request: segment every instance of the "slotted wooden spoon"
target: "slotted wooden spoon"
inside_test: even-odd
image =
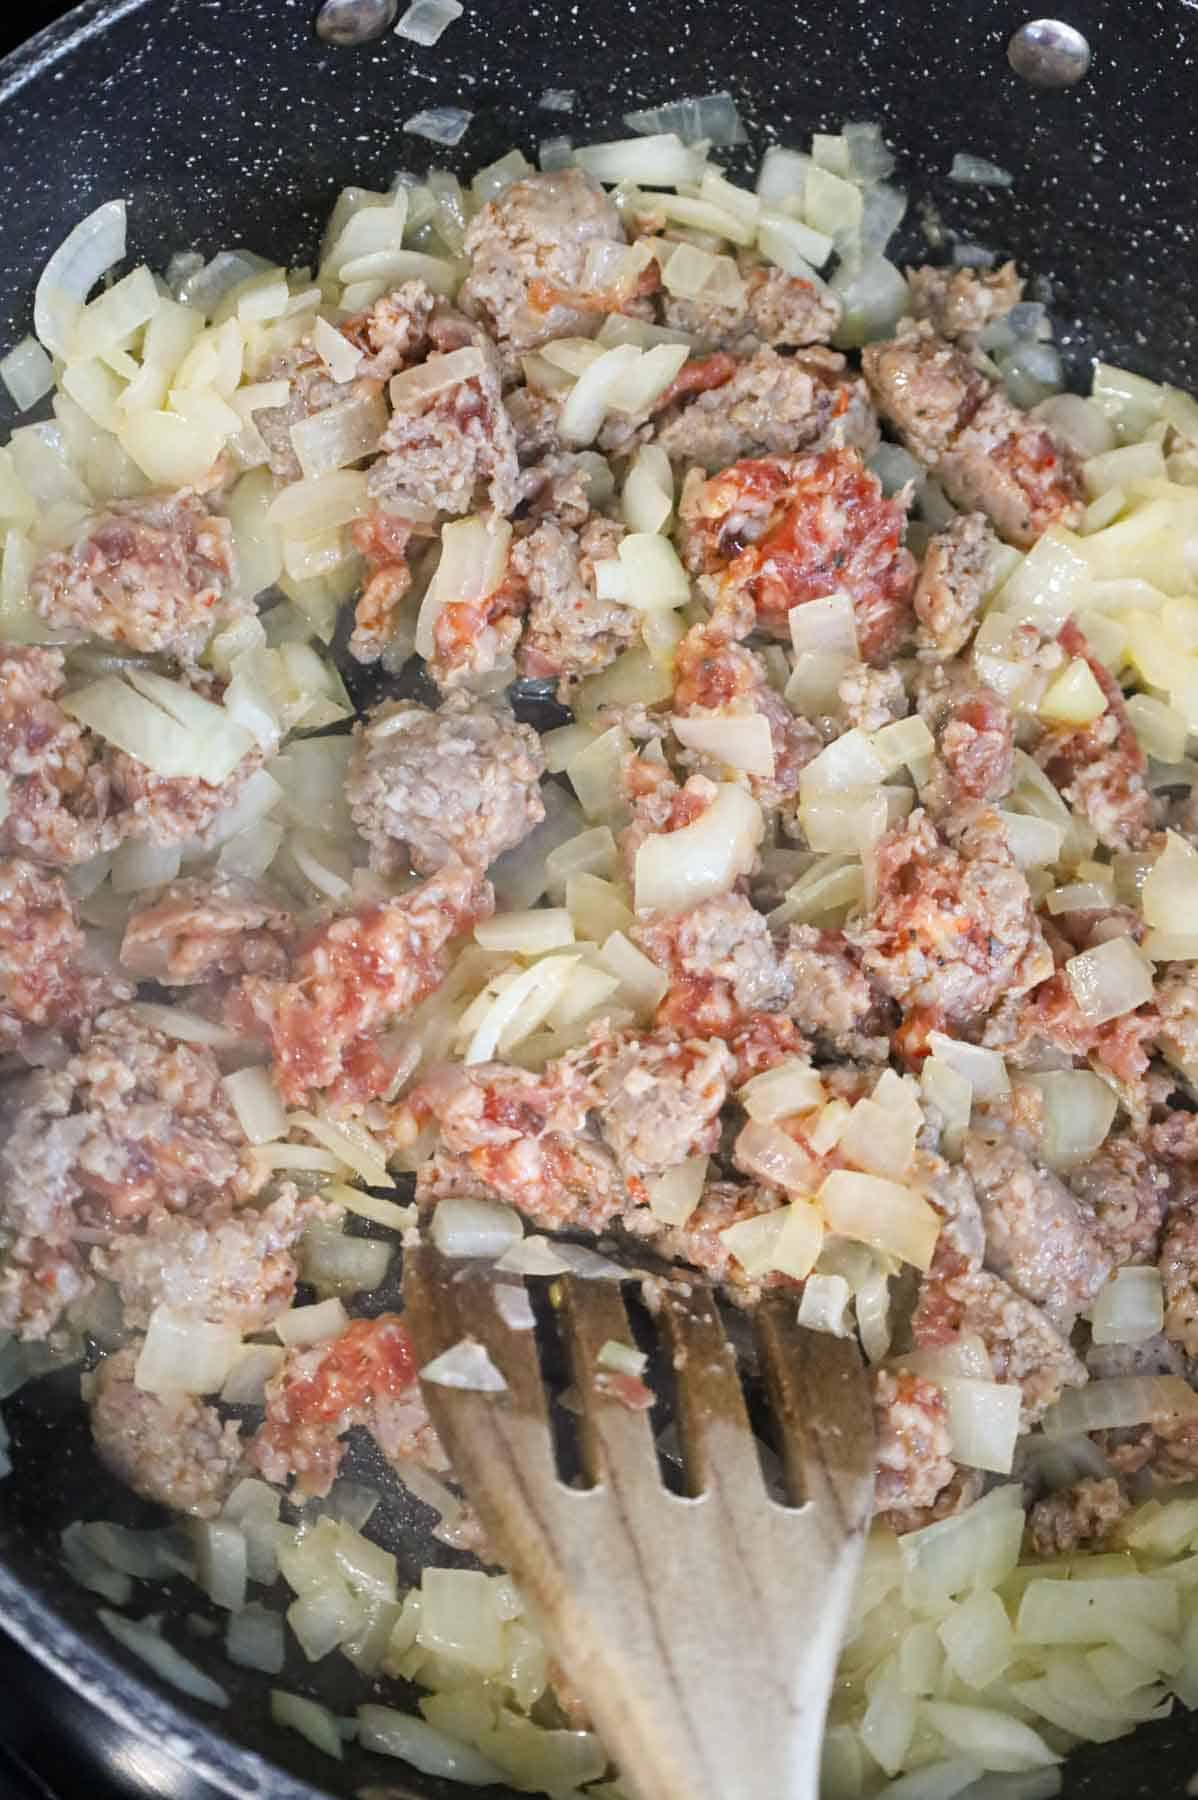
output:
[[[496,1554],[511,1571],[622,1773],[622,1783],[643,1800],[816,1800],[823,1724],[870,1513],[874,1477],[871,1405],[856,1343],[799,1329],[794,1298],[766,1297],[756,1311],[756,1330],[789,1491],[802,1505],[782,1506],[767,1496],[735,1362],[708,1287],[662,1288],[658,1323],[676,1374],[679,1435],[689,1498],[673,1494],[662,1483],[649,1420],[596,1386],[599,1353],[606,1342],[634,1343],[618,1283],[562,1277],[560,1319],[581,1404],[581,1450],[589,1489],[566,1486],[558,1476],[534,1331],[508,1328],[495,1305],[495,1273],[421,1247],[407,1250],[404,1286],[408,1320],[421,1366],[466,1337],[481,1342],[507,1382],[506,1393],[481,1393],[422,1383],[430,1415]]]

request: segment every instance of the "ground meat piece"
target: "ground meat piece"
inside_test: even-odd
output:
[[[521,502],[527,505],[528,517],[536,521],[549,517],[578,531],[592,519],[592,509],[588,495],[588,486],[591,472],[584,453],[555,450],[525,469],[521,479]]]
[[[202,838],[225,811],[235,803],[247,779],[262,765],[262,751],[255,745],[223,783],[217,785],[196,777],[168,778],[156,774],[134,757],[116,749],[107,755],[114,801],[124,816],[120,821],[123,834],[159,845],[170,845],[192,838]]]
[[[288,907],[264,885],[230,877],[202,877],[178,879],[131,913],[121,946],[121,964],[139,979],[155,981],[166,986],[192,986],[214,979],[244,974],[277,975],[285,971],[293,921]]]
[[[862,656],[867,662],[887,662],[908,635],[915,562],[902,546],[905,498],[884,499],[880,484],[854,450],[830,449],[814,455],[740,462],[705,482],[693,475],[684,488],[679,513],[683,558],[694,573],[717,575],[717,616],[747,614],[746,627],[732,633],[742,637],[752,625],[773,637],[790,640],[789,612],[794,606],[837,590],[851,594]]]
[[[1108,710],[1084,729],[1058,727],[1046,732],[1035,752],[1036,759],[1073,808],[1083,813],[1105,846],[1119,852],[1144,846],[1154,824],[1154,801],[1147,782],[1147,760],[1131,725],[1119,685],[1091,650],[1080,628],[1071,619],[1062,627],[1058,641],[1068,657],[1085,659],[1105,695]]]
[[[1149,1126],[1148,1141],[1154,1154],[1170,1164],[1198,1162],[1198,1114],[1178,1109],[1169,1109]],[[1165,1104],[1175,1091],[1171,1076],[1162,1072],[1160,1082],[1169,1084]]]
[[[890,1055],[883,1011],[842,931],[805,925],[791,927],[785,958],[790,987],[789,1012],[802,1035],[812,1038],[821,1054],[861,1062],[885,1062]]]
[[[1107,1541],[1131,1506],[1116,1479],[1086,1479],[1037,1503],[1031,1508],[1028,1521],[1034,1549],[1040,1557],[1069,1555],[1081,1548],[1091,1549]]]
[[[1071,1190],[1095,1213],[1100,1237],[1116,1267],[1155,1262],[1169,1197],[1169,1176],[1159,1163],[1129,1135],[1113,1135],[1067,1178]]]
[[[814,725],[796,716],[770,683],[768,672],[761,657],[740,644],[733,643],[707,625],[697,624],[687,634],[675,651],[673,708],[677,716],[715,718],[754,715],[764,717],[769,725],[775,765],[771,774],[746,776],[751,791],[764,807],[772,809],[793,800],[798,792],[800,771],[823,748],[823,740]],[[718,779],[726,778],[726,765],[695,750],[683,749],[676,759],[681,765]]]
[[[878,1514],[932,1506],[955,1475],[946,1403],[938,1387],[904,1370],[878,1369],[874,1379],[874,1409],[877,1469],[875,1507]]]
[[[183,661],[196,661],[212,633],[247,610],[232,594],[235,563],[232,530],[228,520],[212,515],[193,492],[185,491],[138,500],[117,501],[85,530],[70,550],[51,552],[37,566],[30,581],[30,603],[55,631],[77,637],[95,636],[145,652],[159,652]]]
[[[984,814],[963,833],[958,848],[943,843],[925,812],[917,811],[880,841],[876,855],[876,897],[872,907],[847,929],[848,941],[858,949],[866,978],[902,1005],[959,1027],[982,1018],[1004,994],[1026,991],[1047,976],[1052,966],[1025,880],[1010,858],[1001,826],[994,814]]]
[[[217,1515],[245,1461],[237,1421],[223,1422],[214,1407],[188,1394],[152,1395],[136,1386],[133,1377],[139,1350],[131,1346],[105,1358],[94,1374],[90,1399],[90,1423],[97,1454],[107,1468],[138,1495],[177,1512],[208,1519]]]
[[[7,1085],[0,1094],[0,1330],[27,1340],[44,1340],[53,1332],[65,1307],[88,1292],[93,1284],[77,1242],[75,1203],[80,1192],[73,1168],[88,1127],[87,1119],[68,1117],[74,1087],[68,1073],[40,1073]]]
[[[874,400],[916,458],[931,469],[960,510],[986,512],[1002,537],[1026,549],[1053,523],[1076,527],[1085,508],[1078,458],[1045,427],[1021,412],[974,367],[967,356],[936,336],[926,323],[902,327],[896,339],[866,346],[861,363]]]
[[[513,183],[476,215],[466,234],[464,250],[471,266],[457,298],[469,317],[481,322],[513,360],[521,353],[561,336],[594,335],[603,319],[600,312],[567,302],[570,292],[585,292],[588,253],[592,247],[626,242],[619,213],[600,187],[578,168],[538,175]]]
[[[1151,1005],[1094,1027],[1081,1014],[1066,975],[1059,971],[1008,1012],[996,1013],[987,1028],[984,1040],[987,1046],[1002,1049],[1017,1062],[1030,1056],[1035,1067],[1038,1040],[1071,1057],[1085,1057],[1101,1064],[1122,1083],[1121,1093],[1131,1105],[1150,1062],[1146,1044],[1151,1042],[1158,1025],[1155,1008]]]
[[[770,266],[742,261],[743,290],[740,300],[730,304],[716,304],[662,294],[665,325],[690,335],[700,351],[732,350],[749,355],[762,344],[794,348],[828,343],[840,323],[841,303],[832,292]]]
[[[514,430],[520,465],[534,465],[542,459],[562,452],[559,430],[561,397],[541,393],[529,387],[517,387],[506,395],[504,402]],[[521,497],[526,497],[525,486],[521,483]]]
[[[395,633],[402,604],[412,586],[412,574],[408,561],[408,549],[414,531],[408,522],[393,514],[377,511],[354,523],[350,530],[354,544],[366,559],[366,578],[356,606],[349,648],[352,656],[364,665],[376,662]]]
[[[1157,979],[1152,1005],[1156,1016],[1153,1033],[1157,1046],[1170,1063],[1181,1069],[1198,1068],[1198,971],[1191,963],[1171,963]]]
[[[1022,1296],[1001,1276],[972,1266],[956,1246],[961,1242],[949,1227],[942,1235],[931,1270],[922,1280],[910,1325],[914,1348],[941,1348],[963,1333],[979,1336],[990,1356],[995,1380],[1020,1386],[1023,1397],[1021,1421],[1023,1430],[1030,1428],[1059,1397],[1064,1388],[1084,1385],[1089,1377],[1067,1338],[1041,1309]]]
[[[23,856],[58,866],[74,865],[116,847],[123,833],[111,789],[110,773],[99,740],[63,713],[56,701],[64,686],[62,653],[51,649],[0,643],[0,782],[8,806],[0,823],[0,854]]]
[[[294,947],[289,978],[284,980],[245,976],[225,1004],[233,1028],[253,1031],[271,1044],[276,1084],[287,1104],[300,1104],[310,1090],[331,1089],[338,1100],[352,1103],[385,1092],[392,1074],[386,1056],[375,1038],[387,1021],[408,1012],[440,984],[449,968],[451,943],[493,910],[491,887],[465,865],[455,863],[399,897],[354,908],[311,929]]]
[[[506,665],[514,670],[514,656],[529,603],[529,590],[509,560],[505,577],[491,594],[478,601],[447,601],[442,607],[433,626],[434,652],[427,669],[442,691],[450,691]]]
[[[1010,707],[998,693],[976,680],[965,664],[933,665],[918,683],[917,708],[937,739],[937,755],[930,775],[920,793],[925,805],[938,817],[963,824],[979,803],[998,803],[1010,792],[1014,779],[1014,718]]]
[[[622,526],[595,513],[580,532],[554,518],[545,518],[513,547],[512,571],[526,586],[529,598],[528,621],[518,660],[521,674],[534,679],[564,678],[570,683],[606,668],[638,635],[640,616],[633,607],[596,597],[594,563],[614,557],[625,530]]]
[[[1008,262],[993,270],[981,271],[968,268],[952,269],[927,266],[906,270],[913,316],[918,319],[928,319],[937,335],[950,341],[960,340],[968,347],[987,326],[1005,317],[1022,299],[1023,283],[1013,262]]]
[[[683,1226],[663,1226],[646,1206],[628,1211],[621,1220],[621,1229],[635,1238],[646,1241],[659,1256],[672,1262],[684,1263],[702,1271],[709,1279],[728,1287],[731,1298],[744,1305],[754,1304],[764,1287],[782,1285],[788,1278],[770,1274],[763,1278],[749,1278],[719,1235],[731,1226],[778,1208],[784,1203],[778,1194],[754,1184],[715,1181],[706,1185],[700,1202]]]
[[[68,891],[61,877],[20,859],[0,860],[0,1059],[14,1054],[29,1063],[44,1060],[64,1038],[74,1040],[97,1012],[133,996],[133,988],[115,973],[89,968],[89,952]]]
[[[250,1204],[233,1211],[221,1200],[194,1214],[157,1213],[148,1218],[143,1233],[124,1233],[91,1254],[93,1271],[118,1285],[127,1326],[144,1330],[156,1305],[164,1304],[175,1311],[213,1322],[234,1324],[245,1334],[261,1331],[292,1303],[298,1278],[295,1248],[307,1224],[323,1212],[323,1203],[313,1195],[301,1199],[295,1186],[286,1184],[275,1199],[260,1210]]]
[[[759,349],[750,359],[733,363],[728,380],[660,414],[651,439],[677,463],[717,471],[742,458],[780,455],[839,446],[871,454],[878,442],[876,421],[861,378],[843,375],[844,358],[833,352],[813,352],[783,357],[771,349]]]
[[[403,1321],[394,1314],[383,1314],[373,1319],[355,1319],[338,1338],[314,1348],[292,1351],[267,1388],[266,1417],[250,1448],[254,1463],[267,1479],[281,1486],[294,1475],[297,1494],[327,1495],[346,1449],[341,1439],[355,1424],[373,1428],[381,1404],[410,1398],[417,1376],[412,1344]]]
[[[366,357],[357,370],[357,379],[388,380],[403,367],[419,361],[427,349],[430,322],[438,299],[424,281],[412,279],[378,299],[367,313],[345,322],[341,327],[343,333]]]
[[[974,512],[961,515],[929,539],[913,598],[914,611],[919,622],[917,641],[919,648],[945,658],[956,656],[969,640],[989,589],[998,541],[984,513]]]
[[[1072,1193],[1052,1172],[1039,1166],[1008,1136],[969,1130],[965,1136],[961,1159],[973,1180],[987,1230],[986,1265],[1056,1320],[1069,1325],[1078,1312],[1086,1311],[1112,1271],[1112,1259],[1103,1242],[1096,1215],[1088,1202]]]
[[[901,1536],[962,1513],[975,1503],[982,1495],[986,1485],[986,1478],[982,1471],[957,1465],[952,1480],[943,1488],[933,1504],[927,1507],[897,1507],[886,1514],[886,1524],[896,1535]]]
[[[539,785],[545,762],[536,733],[496,707],[453,695],[437,713],[403,700],[378,707],[357,730],[346,792],[354,822],[371,845],[372,866],[391,874],[408,862],[421,874],[429,874],[455,860],[482,870],[526,837],[546,816]]]
[[[837,692],[848,726],[872,733],[905,716],[910,709],[902,672],[898,667],[875,669],[864,663],[851,663],[839,681]]]
[[[687,1037],[731,1037],[758,1012],[784,1012],[793,997],[792,974],[770,935],[766,921],[743,895],[732,893],[709,899],[687,913],[642,915],[631,933],[641,950],[670,975],[671,986],[658,1011],[657,1024]]]
[[[258,409],[252,416],[252,421],[267,448],[269,469],[279,482],[288,484],[300,480],[303,472],[291,438],[291,428],[327,410],[352,394],[353,386],[337,384],[323,361],[310,344],[305,343],[287,352],[271,369],[271,379],[287,381],[290,390],[284,406]]]
[[[1165,1487],[1191,1483],[1198,1474],[1198,1416],[1191,1413],[1162,1415],[1145,1424],[1122,1431],[1096,1432],[1094,1436],[1116,1474],[1125,1477],[1145,1471],[1155,1485]]]
[[[1164,1328],[1167,1339],[1179,1346],[1188,1358],[1198,1358],[1198,1212],[1195,1208],[1192,1195],[1189,1191],[1171,1207],[1160,1243],[1159,1266],[1164,1290],[1165,1308]]]
[[[418,1174],[417,1195],[422,1205],[451,1194],[497,1196],[545,1228],[575,1227],[598,1231],[626,1204],[625,1191],[609,1151],[588,1137],[588,1114],[599,1101],[593,1079],[594,1053],[588,1048],[552,1064],[539,1076],[499,1064],[453,1065],[435,1073],[415,1091],[409,1102],[418,1117],[431,1115],[439,1124],[444,1150]]]
[[[671,1034],[637,1035],[614,1041],[597,1077],[599,1130],[628,1182],[678,1165],[692,1156],[717,1149],[720,1135],[720,1113],[726,1099],[734,1062],[726,1046],[717,1039],[680,1041]]]
[[[380,456],[368,473],[370,494],[387,509],[419,521],[474,512],[483,496],[496,513],[509,514],[518,502],[519,470],[513,426],[502,402],[498,364],[492,347],[484,340],[451,353],[470,362],[473,369],[443,388],[424,388],[401,395],[380,443]],[[423,366],[431,380],[445,357],[433,354]]]

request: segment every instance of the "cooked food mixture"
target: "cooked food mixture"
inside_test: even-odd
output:
[[[1089,397],[1065,392],[1046,291],[974,244],[905,275],[883,255],[907,205],[876,127],[767,153],[753,190],[671,132],[576,150],[555,139],[539,172],[516,150],[463,185],[444,169],[340,197],[315,267],[283,271],[242,250],[125,273],[125,205],[112,201],[75,228],[42,277],[31,338],[0,366],[21,405],[53,400],[0,451],[0,1319],[4,1389],[76,1362],[99,1459],[177,1521],[139,1532],[93,1517],[67,1531],[62,1552],[119,1641],[201,1699],[222,1705],[221,1656],[280,1677],[274,1715],[338,1758],[346,1741],[465,1781],[616,1798],[609,1761],[456,1489],[426,1410],[394,1283],[404,1233],[499,1263],[504,1318],[531,1325],[520,1276],[669,1279],[698,1269],[739,1306],[780,1288],[813,1330],[858,1334],[873,1373],[878,1512],[827,1741],[828,1797],[1054,1794],[1063,1755],[1198,1697],[1198,1502],[1175,1492],[1198,1477],[1198,763],[1198,404],[1180,392],[1099,363]],[[365,1433],[461,1556],[407,1588],[368,1524],[378,1494],[340,1473],[351,1436]],[[363,1705],[346,1722],[297,1687],[325,1656],[361,1674]],[[609,1345],[612,1404],[657,1403],[642,1357]],[[197,1633],[162,1624],[158,1580],[205,1590]],[[428,1378],[493,1387],[496,1370],[466,1342]]]

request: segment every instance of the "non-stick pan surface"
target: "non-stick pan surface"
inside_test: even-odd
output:
[[[350,182],[384,187],[398,169],[445,161],[462,171],[562,131],[563,117],[536,106],[545,87],[575,88],[579,105],[566,127],[580,138],[621,134],[621,112],[677,95],[731,89],[752,132],[751,152],[854,119],[879,119],[899,155],[902,179],[935,208],[950,234],[1012,254],[1047,281],[1061,337],[1080,376],[1094,351],[1155,377],[1198,385],[1194,295],[1198,264],[1193,124],[1198,83],[1198,11],[1193,0],[1074,0],[1064,14],[1093,44],[1092,75],[1074,90],[1034,93],[1008,70],[1005,42],[1033,12],[1002,0],[840,0],[840,5],[657,0],[474,0],[436,48],[421,51],[394,37],[357,52],[323,49],[311,32],[315,0],[91,0],[0,66],[0,168],[5,186],[0,252],[0,347],[28,330],[33,282],[44,258],[79,216],[116,195],[131,201],[131,253],[160,266],[174,250],[244,244],[286,262],[306,259],[337,189]],[[147,1521],[150,1514],[97,1470],[70,1379],[53,1378],[27,1389],[4,1407],[14,1440],[15,1472],[0,1488],[0,1619],[37,1655],[149,1741],[234,1794],[292,1800],[380,1785],[400,1796],[450,1798],[458,1791],[377,1759],[348,1760],[340,1772],[300,1741],[266,1726],[266,1682],[228,1669],[207,1637],[176,1638],[235,1692],[229,1714],[188,1707],[149,1683],[94,1623],[95,1602],[64,1577],[55,1557],[58,1530],[77,1516]],[[1077,1759],[1065,1791],[1110,1800],[1181,1797],[1198,1764],[1198,1727],[1183,1717]],[[429,1538],[430,1514],[403,1499],[388,1503],[382,1529],[412,1577],[427,1555],[453,1559]],[[413,112],[437,101],[463,104],[478,114],[461,146],[446,155],[400,129]],[[1013,190],[962,191],[945,180],[955,150],[987,156],[1015,173]],[[284,1683],[348,1706],[351,1688],[333,1657],[316,1669],[290,1665]],[[171,1604],[204,1616],[192,1589]],[[906,252],[926,256],[916,228]]]

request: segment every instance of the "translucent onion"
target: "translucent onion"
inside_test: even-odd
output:
[[[672,732],[682,745],[724,766],[764,779],[772,779],[775,768],[775,753],[769,721],[762,714],[729,714],[723,716],[701,717],[673,716],[670,721]]]
[[[451,24],[461,17],[464,9],[459,0],[413,0],[395,26],[395,34],[424,47],[435,45]]]
[[[11,352],[0,361],[0,377],[19,411],[28,411],[55,388],[53,366],[49,357],[35,338],[27,337],[19,342]]]
[[[330,1182],[323,1188],[323,1197],[328,1201],[341,1206],[347,1211],[395,1231],[403,1231],[417,1224],[418,1216],[414,1206],[404,1206],[339,1182]]]
[[[418,1719],[383,1706],[363,1705],[358,1708],[358,1741],[363,1749],[395,1757],[427,1774],[473,1786],[504,1785],[504,1772],[480,1753]]]
[[[820,1331],[836,1336],[847,1336],[851,1330],[850,1311],[852,1296],[848,1283],[840,1275],[810,1273],[805,1282],[798,1313],[798,1323],[805,1328]]]
[[[917,1105],[901,1111],[878,1103],[876,1097],[857,1101],[839,1134],[838,1145],[843,1157],[858,1168],[873,1174],[900,1177],[907,1171],[914,1155],[916,1141],[923,1124],[922,1114]]]
[[[1153,1267],[1126,1267],[1116,1271],[1096,1298],[1091,1313],[1092,1337],[1095,1344],[1141,1344],[1162,1332],[1164,1321],[1164,1297],[1160,1271]]]
[[[319,1303],[296,1307],[277,1316],[273,1322],[273,1328],[285,1348],[305,1347],[331,1341],[342,1335],[349,1325],[349,1317],[341,1300],[335,1297]]]
[[[566,444],[578,448],[592,443],[599,430],[616,389],[638,366],[643,353],[629,344],[601,352],[579,377],[561,409],[558,422],[559,433]]]
[[[746,142],[746,134],[731,93],[722,91],[706,95],[689,97],[667,102],[660,106],[627,114],[623,121],[630,130],[644,135],[663,133],[677,134],[684,144],[710,144],[714,146],[729,146]]]
[[[434,1211],[430,1228],[431,1240],[443,1254],[450,1257],[476,1257],[496,1260],[523,1238],[523,1227],[518,1214],[511,1208],[499,1203],[466,1197],[452,1197],[441,1200]]]
[[[574,956],[546,957],[518,975],[495,994],[474,1031],[462,1059],[469,1065],[489,1061],[501,1050],[508,1051],[520,1043],[542,1024],[565,988],[579,959]]]
[[[808,652],[836,654],[854,660],[860,656],[854,609],[851,596],[841,591],[793,606],[787,614],[793,647],[797,656]]]
[[[1083,1070],[1066,1070],[1029,1075],[1025,1079],[1039,1090],[1042,1099],[1040,1156],[1050,1168],[1062,1170],[1082,1164],[1104,1142],[1113,1122],[1119,1099],[1113,1087],[1096,1074]]]
[[[451,106],[440,106],[419,111],[403,123],[402,129],[405,133],[423,138],[446,148],[456,146],[464,136],[474,116],[473,111]]]
[[[874,1175],[839,1169],[826,1176],[816,1196],[831,1232],[862,1242],[926,1271],[930,1264],[941,1225],[940,1217],[921,1195],[897,1183]]]
[[[526,956],[534,956],[571,945],[575,940],[574,925],[566,908],[534,908],[529,910],[502,913],[477,925],[475,939],[484,949]]]
[[[1188,1416],[1198,1411],[1198,1396],[1181,1376],[1160,1375],[1119,1377],[1092,1381],[1083,1388],[1066,1390],[1059,1401],[1044,1414],[1043,1429],[1046,1436],[1066,1436],[1103,1429],[1119,1429],[1151,1422],[1154,1418]]]
[[[1010,1473],[1019,1430],[1022,1394],[1018,1384],[1003,1385],[990,1381],[952,1377],[939,1382],[946,1403],[953,1458],[963,1465],[1002,1474]]]
[[[50,354],[66,359],[70,349],[69,339],[89,293],[126,254],[127,204],[123,199],[103,204],[75,226],[49,260],[37,284],[34,302],[34,329],[39,340]]]
[[[740,877],[751,872],[765,827],[759,804],[739,786],[720,783],[714,801],[696,821],[675,832],[648,836],[637,851],[635,869],[635,906],[637,911],[686,911],[704,900],[731,889]]]
[[[709,1157],[696,1156],[658,1175],[647,1177],[645,1183],[650,1211],[661,1223],[676,1227],[684,1225],[691,1216],[701,1200],[707,1177]]]
[[[669,981],[667,974],[642,953],[621,931],[614,931],[600,949],[600,963],[618,978],[621,990],[638,1010],[646,1014],[652,1013],[668,991]]]
[[[820,1076],[807,1059],[794,1057],[786,1059],[752,1078],[738,1091],[737,1098],[751,1120],[767,1124],[784,1117],[804,1113],[822,1105],[826,1096]]]
[[[604,183],[629,182],[652,188],[674,186],[681,182],[700,182],[706,154],[700,149],[689,149],[675,132],[664,132],[645,136],[590,145],[577,149],[576,156],[577,163],[597,180]]]
[[[641,445],[632,460],[623,487],[621,501],[624,519],[631,533],[655,533],[664,530],[672,514],[674,505],[674,481],[672,467],[666,452],[656,445]]]
[[[746,1172],[755,1175],[768,1187],[805,1195],[811,1194],[820,1181],[820,1167],[796,1141],[774,1124],[751,1119],[737,1137],[735,1151],[737,1166]]]
[[[233,1325],[213,1324],[160,1304],[152,1312],[135,1370],[134,1383],[144,1391],[159,1394],[209,1394],[219,1392],[241,1348],[241,1332]]]
[[[387,409],[381,395],[363,394],[324,410],[292,426],[291,441],[305,478],[315,479],[347,466],[375,453],[387,422]]]
[[[629,604],[641,609],[671,609],[687,605],[692,598],[689,577],[670,541],[658,533],[631,532],[621,540],[618,550],[619,563],[625,575],[627,586],[625,598]]]
[[[1152,966],[1127,937],[1120,936],[1106,941],[1065,961],[1064,970],[1079,1012],[1088,1023],[1095,1026],[1124,1015],[1151,999],[1153,990]]]
[[[968,1080],[975,1095],[982,1100],[1002,1099],[1010,1090],[1010,1082],[1002,1055],[997,1051],[974,1045],[938,1032],[930,1032],[928,1038],[930,1050],[939,1060]]]
[[[287,1117],[268,1070],[252,1066],[224,1077],[222,1085],[248,1141],[255,1145],[272,1142],[286,1137],[288,1130]]]
[[[1164,849],[1147,872],[1141,888],[1140,901],[1144,919],[1148,925],[1160,931],[1182,935],[1192,934],[1198,926],[1198,851],[1176,832],[1168,831]]]
[[[430,660],[435,652],[435,623],[445,604],[485,600],[502,583],[506,570],[512,529],[509,522],[493,514],[449,522],[441,530],[441,557],[422,603],[416,629],[415,648],[418,654]]]
[[[482,1344],[473,1340],[463,1339],[422,1368],[420,1372],[421,1379],[449,1388],[478,1392],[498,1393],[506,1390],[507,1383]]]
[[[228,1692],[162,1638],[157,1617],[134,1621],[101,1607],[96,1614],[110,1634],[128,1650],[142,1660],[160,1677],[190,1697],[224,1708],[230,1704]]]

